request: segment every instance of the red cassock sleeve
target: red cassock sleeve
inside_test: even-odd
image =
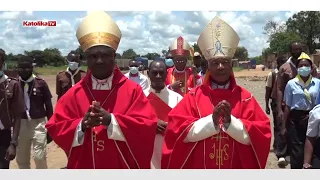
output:
[[[259,169],[257,168],[263,169],[265,168],[270,150],[271,138],[272,135],[271,132],[270,120],[260,106],[254,97],[251,98],[247,100],[245,100],[241,104],[241,118],[239,118],[243,123],[248,134],[250,138],[250,146],[239,144],[238,143],[239,151],[240,152],[246,153],[246,156],[240,156],[241,161],[244,169]]]
[[[153,109],[147,98],[144,94],[141,88],[135,88],[138,90],[134,94],[132,98],[131,105],[125,114],[113,113],[119,124],[122,132],[126,140],[127,145],[128,145],[136,159],[141,169],[150,169],[150,164],[153,152],[155,138],[157,125],[158,120],[156,114]]]
[[[67,153],[71,150],[72,145],[76,129],[81,120],[83,119],[85,112],[81,112],[79,109],[77,101],[75,92],[71,93],[69,90],[65,95],[60,98],[55,107],[55,110],[52,116],[49,120],[46,125],[47,130],[49,134],[52,138],[55,143]]]

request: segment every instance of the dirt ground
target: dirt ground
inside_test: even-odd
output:
[[[264,109],[265,105],[264,96],[265,84],[264,79],[270,71],[252,70],[244,70],[239,72],[235,72],[235,77],[237,77],[237,83],[241,86],[247,89],[252,92],[255,97],[260,104],[260,106]],[[67,160],[64,152],[53,143],[50,143],[47,148],[48,152],[47,157],[48,164],[48,168],[53,169],[57,169],[61,168],[66,165]],[[52,101],[55,106],[56,101],[55,90],[55,76],[40,76],[46,80],[54,97],[53,97]],[[277,159],[271,149],[269,155],[267,165],[267,169],[278,169],[277,163]],[[11,164],[10,169],[16,169],[18,168],[16,163],[14,159]],[[31,156],[31,167],[35,169],[34,163]],[[269,117],[271,120],[271,125],[273,126],[272,118],[270,115]],[[285,167],[289,169],[289,166]]]

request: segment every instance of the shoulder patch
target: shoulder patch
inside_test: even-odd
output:
[[[10,77],[7,78],[7,79],[9,82],[13,80],[14,81],[19,81],[18,78]]]
[[[35,79],[40,82],[42,81],[46,81],[45,80],[37,76],[36,75]]]
[[[60,74],[65,72],[65,70],[61,71],[56,74]]]

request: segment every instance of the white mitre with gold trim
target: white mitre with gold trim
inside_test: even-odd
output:
[[[90,12],[83,20],[79,26],[77,30],[76,35],[82,50],[85,51],[90,48],[94,46],[102,45],[107,46],[115,50],[116,51],[120,42],[122,34],[119,28],[115,22],[108,14],[103,11],[96,11],[94,12]]]
[[[189,44],[185,39],[184,41],[184,38],[180,36],[181,37],[179,37],[172,42],[170,47],[169,48],[170,52],[174,55],[185,56],[189,56],[190,52],[190,48],[191,48]]]
[[[239,41],[240,39],[238,35],[232,27],[223,20],[217,16],[211,20],[201,33],[198,39],[197,44],[206,60],[208,60],[219,57],[224,57],[233,58],[233,57],[238,46]]]

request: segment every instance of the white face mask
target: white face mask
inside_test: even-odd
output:
[[[79,63],[75,62],[69,62],[68,66],[70,70],[74,71],[74,70],[78,69],[79,65]]]
[[[138,67],[129,67],[129,70],[131,74],[137,74],[139,70],[138,71]]]

